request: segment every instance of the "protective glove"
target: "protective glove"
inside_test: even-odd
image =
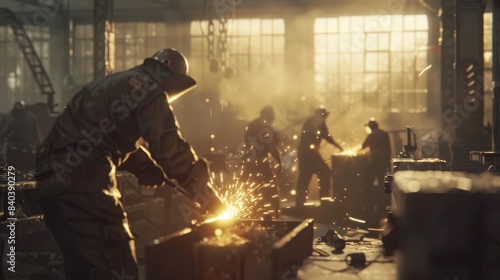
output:
[[[162,186],[165,182],[165,179],[163,171],[160,167],[154,166],[155,167],[150,166],[150,167],[143,168],[138,170],[137,174],[134,175],[138,178],[138,181],[139,185],[154,188]]]
[[[166,180],[166,176],[163,170],[156,162],[151,156],[149,152],[145,148],[141,146],[138,150],[128,156],[127,160],[117,169],[127,171],[135,175],[138,179],[139,185],[150,187],[158,187],[163,185]]]
[[[201,215],[212,216],[217,217],[224,211],[226,207],[217,196],[212,186],[209,181],[209,172],[208,163],[203,159],[196,161],[187,180],[180,185],[180,191],[192,200],[198,207]]]

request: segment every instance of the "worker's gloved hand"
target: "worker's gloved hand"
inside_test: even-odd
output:
[[[117,169],[127,171],[135,175],[138,179],[139,185],[150,187],[157,187],[163,185],[166,179],[163,169],[153,160],[149,152],[146,148],[141,146],[139,149],[129,155],[125,162],[120,165]]]
[[[135,175],[138,179],[138,181],[139,185],[144,186],[150,187],[154,188],[162,186],[165,182],[165,176],[162,169],[160,167],[154,166],[148,166],[150,167],[143,168],[138,170],[138,171]]]
[[[181,184],[181,191],[197,204],[200,210],[200,214],[204,215],[217,217],[224,211],[226,207],[216,195],[214,190],[209,181],[209,170],[207,162],[203,159],[196,162],[187,180]]]

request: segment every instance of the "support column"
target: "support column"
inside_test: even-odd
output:
[[[492,0],[491,2],[493,18],[492,39],[493,45],[492,49],[493,55],[493,60],[492,79],[494,83],[492,93],[492,136],[491,151],[484,152],[480,151],[472,151],[470,157],[474,160],[479,162],[486,166],[491,174],[500,175],[500,36],[500,0]]]
[[[104,77],[114,71],[115,45],[114,47],[115,37],[113,13],[114,0],[94,0],[94,78]]]
[[[484,116],[484,84],[483,80],[484,72],[483,21],[484,5],[483,0],[456,0],[456,14],[455,25],[456,29],[455,80],[455,89],[456,89],[452,127],[455,133],[455,138],[453,142],[452,149],[453,160],[452,163],[452,169],[457,171],[478,172],[483,172],[485,168],[482,164],[470,160],[470,152],[490,149],[484,139],[484,126],[483,122]]]
[[[70,58],[69,40],[70,35],[69,26],[69,4],[60,7],[56,16],[51,19],[49,28],[51,33],[49,46],[50,68],[50,77],[56,93],[54,100],[54,111],[62,111],[67,103],[70,99],[73,93],[69,91],[64,82],[70,72],[69,64]]]
[[[462,139],[477,138],[483,131],[484,102],[484,84],[483,79],[484,73],[483,18],[484,9],[483,4],[483,0],[457,0],[456,21],[456,98],[455,103],[456,107],[456,111],[462,119],[462,125],[457,127],[457,138]]]
[[[493,94],[493,111],[492,121],[493,131],[493,139],[492,148],[495,153],[500,153],[500,0],[493,0],[492,6],[493,14],[493,30],[492,34],[493,38],[493,49],[492,47],[493,55],[493,79],[494,83]]]
[[[451,138],[453,136],[451,124],[453,114],[455,85],[454,67],[455,51],[455,0],[441,0],[441,10],[442,8],[441,21],[442,30],[441,37],[441,103],[442,121],[443,129],[449,133]]]

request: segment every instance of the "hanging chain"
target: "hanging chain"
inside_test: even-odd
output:
[[[214,60],[215,58],[215,27],[213,19],[210,19],[208,22],[208,33],[207,37],[208,47],[208,57],[210,61]]]
[[[225,15],[226,14],[224,14],[220,16],[219,21],[219,36],[218,47],[220,60],[221,64],[221,69],[223,73],[226,69],[227,67],[228,53],[228,39],[227,32],[228,34],[227,25],[227,19]]]

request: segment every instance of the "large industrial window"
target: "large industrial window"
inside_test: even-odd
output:
[[[209,34],[209,21],[197,21],[191,23],[191,60],[193,76],[197,78],[201,90],[211,86],[210,90],[218,90],[213,88],[214,81],[223,81],[219,90],[223,98],[242,105],[248,105],[261,106],[255,101],[271,102],[273,97],[276,97],[283,84],[283,78],[285,39],[284,19],[237,19],[227,21],[227,66],[234,71],[234,75],[229,79],[221,70],[221,34],[224,29],[216,19],[213,26],[214,43],[210,45]],[[211,71],[210,57],[216,60],[219,67],[218,72]],[[250,114],[255,115],[255,108]],[[245,109],[249,106],[241,106]],[[208,50],[214,49],[212,53]]]
[[[334,107],[353,106],[376,110],[390,110],[394,112],[425,112],[427,108],[427,99],[426,80],[428,28],[427,17],[423,15],[377,15],[375,16],[349,16],[334,18],[318,18],[315,22],[315,76],[317,99]]]
[[[118,71],[130,68],[142,63],[144,59],[160,49],[168,46],[169,41],[166,34],[167,30],[167,25],[163,22],[133,22],[129,23],[115,23],[115,41],[116,45],[115,52],[115,70]]]
[[[126,70],[142,63],[145,58],[151,55],[159,49],[166,47],[168,42],[166,34],[167,25],[163,22],[136,22],[122,23],[115,23],[115,71]],[[93,79],[93,46],[94,42],[93,35],[93,24],[75,25],[74,36],[74,52],[73,56],[75,81],[80,84],[85,84]]]
[[[40,90],[24,57],[22,51],[17,44],[11,28],[8,26],[0,26],[0,61],[2,61],[0,68],[0,80],[5,82],[0,83],[0,112],[9,112],[14,102],[21,100],[25,100],[29,105],[38,102],[46,102],[46,97],[42,95]],[[48,27],[41,27],[25,26],[25,29],[33,44],[35,49],[41,60],[47,72],[50,70],[49,50],[49,41],[50,35]]]
[[[73,51],[72,55],[73,59],[73,75],[74,81],[77,85],[81,85],[85,84],[89,82],[93,79],[93,49],[94,45],[93,34],[93,25],[89,24],[83,25],[76,25],[74,29],[73,38]]]

